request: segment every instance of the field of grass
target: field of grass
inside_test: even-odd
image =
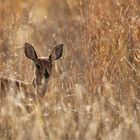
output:
[[[49,82],[49,87],[45,96],[40,103],[31,103],[33,114],[28,113],[24,104],[18,98],[14,96],[14,91],[9,92],[2,106],[0,106],[0,140],[133,140],[140,140],[140,4],[139,0],[61,0],[41,0],[37,1],[31,0],[0,0],[0,76],[4,76],[28,82],[32,82],[33,78],[33,70],[34,66],[32,62],[27,59],[24,54],[24,42],[30,42],[36,49],[40,56],[49,56],[52,48],[61,43],[64,44],[63,58],[55,62],[52,76]]]

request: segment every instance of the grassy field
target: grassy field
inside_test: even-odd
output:
[[[140,4],[139,0],[86,0],[42,0],[38,1],[30,0],[0,0],[0,75],[28,82],[32,82],[33,78],[33,71],[34,65],[24,56],[24,42],[28,42],[34,45],[40,56],[48,56],[52,48],[60,43],[64,43],[64,50],[63,57],[55,63],[52,76],[49,82],[49,88],[40,104],[32,103],[31,106],[34,112],[31,116],[27,111],[24,104],[16,97],[13,96],[14,92],[11,91],[0,108],[0,140],[133,140],[140,140],[140,49]]]

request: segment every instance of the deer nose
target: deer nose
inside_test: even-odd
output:
[[[45,70],[44,76],[46,80],[49,78],[49,74],[47,70]]]

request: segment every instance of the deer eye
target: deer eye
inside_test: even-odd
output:
[[[41,69],[40,65],[36,64],[36,67],[39,71]]]

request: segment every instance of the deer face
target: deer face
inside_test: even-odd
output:
[[[33,83],[33,85],[39,87],[37,86],[45,85],[47,82],[51,74],[52,70],[52,65],[53,61],[57,60],[58,59],[62,56],[63,50],[63,44],[61,44],[55,47],[52,51],[52,52],[48,58],[46,57],[38,57],[38,56],[35,50],[32,45],[28,44],[30,43],[25,43],[25,55],[34,62],[35,66],[35,73]]]
[[[52,62],[47,58],[41,58],[41,57],[37,59],[35,63],[35,75],[33,83],[35,86],[35,84],[38,85],[42,85],[46,82],[47,82],[51,74],[52,68]]]

